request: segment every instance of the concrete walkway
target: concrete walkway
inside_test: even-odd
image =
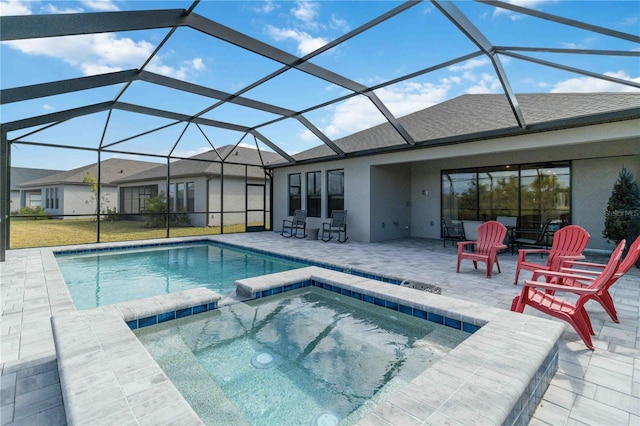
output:
[[[50,322],[51,316],[74,308],[50,249],[9,250],[6,261],[0,264],[0,295],[2,306],[0,326],[0,425],[66,425]],[[635,268],[611,289],[621,323],[613,323],[601,307],[591,301],[587,306],[596,334],[594,340],[596,351],[589,351],[570,327],[564,333],[561,344],[560,367],[537,410],[530,424],[640,425],[640,270]],[[512,285],[517,257],[507,253],[500,255],[502,273],[487,279],[484,272],[474,270],[470,262],[463,262],[460,274],[455,273],[456,256],[455,247],[448,244],[444,249],[441,240],[409,239],[370,244],[349,241],[345,244],[284,238],[271,232],[215,236],[214,240],[327,263],[347,268],[439,286],[443,295],[506,309],[521,287]],[[606,256],[592,255],[587,259],[604,263]],[[529,308],[524,313],[543,316]]]

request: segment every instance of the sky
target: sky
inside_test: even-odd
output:
[[[315,57],[310,62],[370,88],[476,51],[477,47],[430,3],[425,1]],[[402,4],[396,1],[202,1],[195,8],[193,12],[300,58]],[[0,42],[0,89],[140,68],[167,34],[169,29],[147,30]],[[187,157],[228,143],[256,147],[253,136],[233,131],[175,124],[168,120],[115,110],[111,115],[104,112],[78,118],[34,133],[31,129],[9,133],[9,139],[55,145],[96,148],[102,144],[121,153],[103,153],[102,158],[117,157],[155,161],[159,158],[122,154],[129,152]],[[186,27],[179,27],[144,70],[230,93],[240,92],[283,65]],[[454,3],[492,45],[603,50],[640,51],[638,43],[563,25],[469,1]],[[493,66],[484,55],[469,60],[374,90],[378,97],[397,118],[465,94],[504,92]],[[514,93],[632,91],[638,89],[505,56],[499,57]],[[517,5],[638,36],[640,32],[640,10],[636,1],[584,1],[512,0]],[[347,89],[296,70],[290,70],[244,93],[243,97],[299,111],[350,93]],[[0,16],[190,8],[192,1],[94,0],[70,1],[33,0],[0,0]],[[303,114],[312,124],[333,140],[384,122],[384,118],[367,97],[357,96]],[[4,123],[115,99],[124,85],[113,86],[1,105],[0,121]],[[188,95],[139,80],[125,90],[119,101],[196,116],[218,102],[214,99],[192,94]],[[616,56],[530,52],[518,52],[534,58],[640,83],[640,58],[636,56]],[[12,143],[12,166],[67,170],[97,161],[95,151],[68,150]],[[257,129],[290,155],[323,143],[297,120],[287,119]],[[252,127],[279,117],[266,112],[227,103],[201,115],[205,118]],[[271,149],[260,142],[260,149]]]

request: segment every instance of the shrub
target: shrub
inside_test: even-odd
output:
[[[613,241],[616,245],[621,241],[627,237],[627,229],[631,220],[640,215],[640,189],[631,172],[624,168],[620,172],[618,179],[614,185],[613,190],[608,202],[607,209],[605,213],[605,228],[602,235],[610,242]]]
[[[146,220],[145,227],[160,228],[166,227],[166,216],[168,208],[165,199],[164,193],[161,193],[156,196],[147,199],[145,211],[144,213]],[[188,214],[184,212],[170,213],[170,225],[175,226],[190,226],[190,220]]]
[[[111,222],[114,221],[118,221],[120,220],[120,216],[117,212],[117,208],[112,208],[108,207],[104,209],[103,208],[102,214],[104,215],[102,220]]]
[[[37,220],[45,219],[49,218],[49,213],[44,210],[40,205],[35,207],[26,207],[20,208],[17,212],[17,216],[34,216],[27,218]]]
[[[166,227],[166,219],[167,205],[164,198],[164,192],[157,195],[146,199],[144,215],[146,220],[145,227],[158,228]]]

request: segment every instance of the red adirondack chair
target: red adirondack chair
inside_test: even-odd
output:
[[[504,242],[507,230],[505,226],[496,221],[489,221],[482,224],[478,227],[477,241],[466,241],[458,242],[457,272],[460,272],[460,264],[462,259],[471,259],[476,270],[478,261],[483,262],[487,264],[487,277],[491,279],[494,262],[496,264],[499,274],[501,271],[497,255],[501,249],[507,248]],[[464,249],[471,246],[475,251],[469,252]]]
[[[560,229],[554,233],[552,245],[550,249],[519,249],[514,285],[518,283],[519,272],[524,269],[529,271],[544,270],[559,270],[562,260],[569,258],[578,259],[583,258],[582,254],[589,240],[590,236],[588,232],[582,227],[575,225],[570,225]],[[526,259],[528,254],[546,254],[548,255],[546,264],[537,263]]]
[[[616,310],[611,296],[608,289],[623,276],[633,267],[640,257],[640,235],[630,247],[626,255],[620,264],[613,278],[597,292],[593,294],[592,299],[598,302],[605,310],[614,322],[619,323]],[[586,280],[570,279],[561,279],[557,281],[561,284],[581,288],[587,288],[592,284],[594,279],[601,275],[606,265],[596,263],[577,261],[569,261],[563,263],[563,267],[560,268],[560,272],[580,275],[590,277]],[[539,273],[534,273],[534,281]],[[547,290],[548,293],[553,294],[553,290]],[[593,268],[591,269],[577,269],[579,268]],[[552,277],[554,275],[549,273]]]
[[[589,286],[583,288],[573,287],[561,284],[529,280],[525,280],[521,293],[514,297],[511,307],[512,311],[522,313],[527,305],[551,316],[568,322],[575,330],[589,349],[595,350],[590,336],[594,334],[589,316],[584,307],[585,303],[590,300],[605,286],[610,286],[610,280],[615,279],[615,274],[619,268],[621,256],[625,246],[624,239],[614,251],[602,272]],[[544,271],[544,275],[550,274],[568,279],[587,279],[589,277],[557,271]],[[555,292],[570,292],[580,295],[574,304],[556,297]],[[549,289],[555,294],[549,294]]]

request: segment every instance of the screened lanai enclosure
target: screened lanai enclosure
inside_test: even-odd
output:
[[[2,3],[0,29],[2,64],[1,96],[0,257],[10,248],[98,242],[272,229],[273,169],[433,145],[418,138],[397,119],[467,93],[497,93],[508,101],[510,120],[524,132],[532,130],[519,105],[517,94],[577,90],[586,79],[597,82],[596,91],[638,91],[638,42],[637,14],[628,17],[629,2],[533,2],[527,8],[514,1],[387,1],[365,2],[183,1],[21,2]],[[499,200],[479,194],[456,193],[455,187],[474,181],[476,186],[507,185],[514,171],[476,170],[443,172],[443,195],[447,182],[451,182],[451,203],[443,199],[442,214],[455,210],[458,217],[538,208],[533,205],[512,205],[515,198],[529,202],[522,186],[508,189],[521,194]],[[366,150],[340,148],[336,140],[386,122],[400,143],[368,144]],[[568,84],[531,84],[544,71],[549,81]],[[563,210],[569,201],[556,196],[554,208]],[[455,138],[437,143],[456,143]]]

